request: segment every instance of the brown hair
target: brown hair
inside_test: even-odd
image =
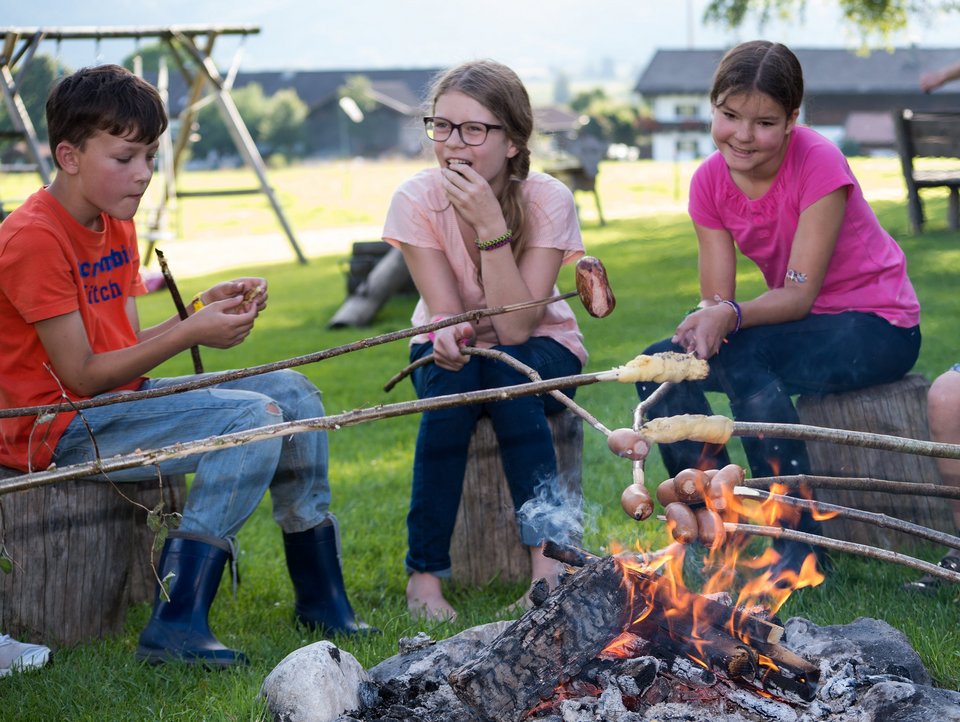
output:
[[[802,69],[797,57],[784,45],[768,41],[756,40],[742,43],[729,50],[722,58],[715,73],[710,96],[711,103],[715,106],[722,104],[730,95],[759,91],[769,96],[782,107],[788,118],[802,103],[804,88]]]
[[[508,228],[512,229],[514,257],[519,257],[523,250],[524,212],[520,199],[520,182],[528,177],[530,166],[530,151],[528,144],[534,128],[534,117],[529,96],[521,80],[513,70],[506,66],[491,60],[478,60],[464,63],[443,73],[434,80],[429,97],[432,110],[440,96],[449,92],[460,92],[474,99],[490,111],[504,127],[504,132],[519,152],[507,161],[508,180],[498,199]]]
[[[65,77],[54,86],[46,102],[46,114],[50,147],[56,164],[56,149],[60,142],[68,142],[82,149],[85,142],[101,130],[117,137],[132,134],[131,140],[135,142],[153,143],[167,127],[167,117],[160,95],[154,87],[121,66],[108,64],[81,69]]]

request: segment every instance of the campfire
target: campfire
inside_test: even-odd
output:
[[[573,546],[550,544],[544,553],[565,563],[571,571],[554,592],[534,586],[534,607],[515,622],[500,622],[473,628],[437,644],[424,634],[401,641],[401,653],[345,682],[342,666],[348,654],[323,641],[291,655],[265,680],[263,693],[276,718],[344,722],[638,722],[882,722],[905,719],[960,720],[960,693],[937,689],[904,635],[884,622],[864,618],[839,627],[819,627],[799,617],[783,623],[768,610],[736,603],[727,594],[690,592],[679,581],[683,550],[675,545],[653,555],[625,551],[599,558]],[[351,700],[328,716],[316,716],[316,703],[301,715],[289,698],[305,687],[319,688],[324,678],[353,686]],[[814,583],[823,576],[806,567],[794,581]],[[780,599],[783,590],[775,583],[767,593],[754,584],[754,593]],[[325,700],[334,693],[323,687]]]

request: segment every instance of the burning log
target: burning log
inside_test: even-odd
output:
[[[606,557],[584,567],[571,577],[540,606],[529,611],[471,661],[451,674],[448,681],[456,695],[482,720],[493,722],[518,722],[535,706],[552,696],[557,686],[571,680],[621,632],[627,623],[629,601],[620,566],[613,557]]]
[[[544,554],[582,567],[538,607],[530,611],[493,642],[479,656],[450,675],[449,682],[457,697],[483,721],[517,722],[555,694],[557,688],[570,685],[594,657],[615,653],[622,637],[641,637],[655,654],[673,664],[684,660],[711,673],[702,675],[707,684],[715,684],[716,676],[743,683],[790,701],[806,703],[812,700],[818,687],[819,669],[778,644],[784,629],[758,617],[673,585],[668,578],[657,576],[631,564],[626,557],[596,557],[567,545],[547,544]]]

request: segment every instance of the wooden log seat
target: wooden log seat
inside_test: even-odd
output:
[[[861,431],[925,440],[929,440],[926,408],[929,383],[921,374],[909,374],[902,380],[847,393],[801,396],[796,403],[801,423],[823,427]],[[871,478],[937,484],[942,484],[935,460],[930,457],[820,442],[808,442],[812,473],[816,475]],[[817,500],[888,515],[948,533],[955,532],[949,503],[943,498],[845,490],[815,489]],[[823,522],[825,536],[891,549],[915,547],[919,539],[910,535],[847,519],[839,518]]]
[[[452,577],[455,581],[469,585],[483,585],[495,578],[507,583],[529,581],[531,573],[529,551],[520,541],[513,503],[500,458],[499,448],[491,420],[484,416],[479,420],[471,441],[462,497],[451,546]],[[553,434],[562,496],[578,504],[581,497],[581,469],[583,442],[582,420],[570,410],[547,416]]]
[[[11,574],[0,573],[0,632],[31,642],[57,646],[69,645],[122,632],[128,605],[153,600],[156,580],[150,563],[154,533],[147,527],[147,512],[132,501],[152,510],[163,499],[165,513],[182,511],[187,492],[184,476],[164,476],[162,490],[157,477],[137,483],[112,484],[98,481],[74,480],[0,495],[0,539],[14,563]],[[0,466],[0,480],[21,474]]]

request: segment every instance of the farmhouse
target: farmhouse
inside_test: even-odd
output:
[[[862,54],[846,49],[793,49],[803,66],[806,91],[800,119],[850,152],[894,153],[897,146],[891,113],[900,107],[921,110],[960,110],[960,83],[949,85],[931,94],[923,94],[918,83],[920,73],[955,63],[960,59],[957,49],[930,49],[910,47]],[[721,49],[685,50],[662,49],[657,51],[633,88],[652,107],[652,157],[656,160],[685,160],[703,157],[714,150],[709,131],[710,107],[708,95],[713,73],[725,51]]]

